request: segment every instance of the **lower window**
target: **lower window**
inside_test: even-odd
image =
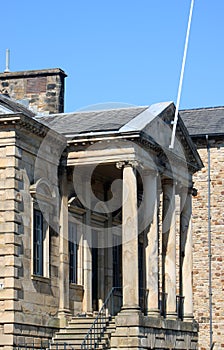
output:
[[[70,283],[77,283],[77,240],[77,226],[75,223],[71,222],[69,222],[69,279]]]
[[[36,275],[43,276],[43,215],[40,210],[34,209],[34,219],[33,217],[34,222],[33,243],[33,273]]]

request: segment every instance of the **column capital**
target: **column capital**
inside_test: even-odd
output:
[[[179,191],[178,189],[179,194],[183,194],[182,193],[194,196],[198,195],[197,194],[197,189],[192,186],[194,185],[188,185],[190,186],[184,185],[179,185]]]
[[[116,163],[116,167],[119,169],[121,169],[125,167],[133,167],[131,168],[143,167],[142,163],[140,161],[136,160],[129,160],[127,161],[119,161]]]

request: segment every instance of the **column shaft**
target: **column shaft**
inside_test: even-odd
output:
[[[60,295],[59,300],[59,312],[60,326],[65,326],[67,321],[66,320],[66,316],[70,313],[69,306],[69,281],[68,277],[69,273],[68,245],[68,205],[67,182],[67,174],[65,168],[61,178],[61,196],[60,219],[60,229],[59,252],[59,291]]]
[[[180,224],[180,277],[181,275],[180,282],[180,290],[183,297],[184,295],[184,319],[193,319],[193,293],[192,278],[193,264],[192,259],[193,261],[192,252],[192,224],[191,220],[192,210],[192,197],[188,190],[181,193],[181,209]]]
[[[147,171],[144,176],[144,181],[143,186],[144,192],[144,211],[145,215],[146,241],[145,253],[146,259],[146,288],[148,293],[147,304],[147,311],[148,315],[158,315],[159,313],[158,302],[159,298],[158,293],[159,292],[158,287],[158,212],[157,189],[157,175],[151,172],[147,173]]]
[[[84,286],[83,307],[83,311],[87,313],[88,314],[92,313],[92,248],[91,250],[92,240],[91,219],[91,213],[89,209],[88,208],[85,217],[85,222],[83,236],[84,252],[83,250],[84,259],[83,264],[84,270],[83,272]]]
[[[163,281],[162,279],[163,287],[163,291],[165,294],[167,299],[166,306],[166,312],[168,317],[172,318],[176,318],[176,229],[175,220],[176,222],[175,213],[175,186],[172,180],[165,180],[162,185],[163,189],[163,204],[162,227],[162,257]]]
[[[135,171],[132,166],[126,165],[123,169],[123,186],[122,221],[122,255],[123,277],[123,309],[139,309],[139,287],[138,264],[138,234],[137,191],[137,185]]]

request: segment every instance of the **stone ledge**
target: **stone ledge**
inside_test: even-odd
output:
[[[50,75],[56,75],[58,74],[64,76],[62,77],[67,77],[66,73],[61,69],[59,68],[54,68],[52,69],[33,70],[25,71],[10,72],[0,73],[0,79],[3,80],[11,79],[16,78],[32,77]]]
[[[43,283],[50,284],[50,278],[42,276],[36,275],[31,275],[31,280],[38,281]]]

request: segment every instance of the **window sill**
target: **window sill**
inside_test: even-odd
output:
[[[83,290],[83,285],[81,285],[73,283],[70,282],[69,285],[70,288],[73,289],[79,290]]]
[[[50,278],[42,276],[36,275],[31,275],[31,280],[38,281],[40,282],[49,284],[50,280]]]

